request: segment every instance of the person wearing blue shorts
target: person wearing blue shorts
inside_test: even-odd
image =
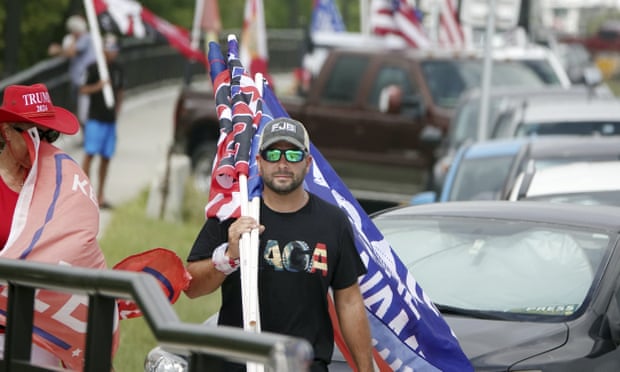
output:
[[[119,51],[118,44],[114,35],[109,34],[104,37],[103,43],[110,79],[106,81],[101,80],[96,63],[91,64],[87,69],[84,83],[80,89],[81,93],[90,95],[90,104],[88,116],[84,129],[84,149],[85,155],[82,165],[84,172],[90,177],[91,164],[95,156],[99,156],[100,160],[98,172],[97,197],[100,208],[111,208],[110,204],[104,199],[104,189],[110,161],[115,152],[117,137],[117,117],[120,110],[123,96],[124,78],[124,72],[121,65],[115,61]],[[110,108],[106,105],[103,94],[104,84],[110,84],[114,93],[115,102],[114,106]]]

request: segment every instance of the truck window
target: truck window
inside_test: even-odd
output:
[[[459,61],[447,61],[430,61],[422,63],[422,68],[424,76],[434,101],[441,107],[454,107],[460,95],[467,87],[467,83],[464,79],[468,77],[473,77],[475,71],[466,71],[467,65]]]
[[[383,65],[380,69],[377,75],[377,78],[371,89],[368,99],[368,104],[372,107],[378,109],[381,91],[386,87],[390,85],[396,85],[400,87],[403,94],[403,96],[410,96],[414,94],[414,89],[406,71],[396,66],[391,66]]]
[[[329,77],[326,82],[326,86],[323,92],[322,100],[337,103],[353,103],[364,74],[369,62],[368,58],[352,55],[350,56],[342,56],[336,61]]]

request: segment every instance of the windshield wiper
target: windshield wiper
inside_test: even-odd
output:
[[[434,304],[443,315],[457,315],[469,317],[478,319],[501,320],[514,320],[514,314],[496,311],[489,311],[477,310],[465,309],[446,305]]]

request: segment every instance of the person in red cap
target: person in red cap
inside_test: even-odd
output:
[[[45,84],[35,84],[30,86],[14,85],[5,88],[0,113],[0,216],[0,258],[22,259],[67,266],[77,266],[100,269],[106,268],[106,262],[96,239],[99,229],[99,209],[92,185],[80,166],[68,155],[52,144],[61,133],[71,135],[77,133],[80,127],[77,118],[68,110],[54,105]],[[35,311],[34,326],[43,332],[33,332],[33,350],[32,363],[57,366],[61,363],[71,369],[82,370],[86,327],[86,312],[69,309],[81,304],[88,305],[88,299],[83,295],[38,290],[36,296],[37,303],[45,305],[46,311]],[[7,308],[7,290],[0,290],[0,334],[7,321],[3,315]],[[5,344],[1,333],[0,348]],[[118,341],[118,327],[114,337]]]

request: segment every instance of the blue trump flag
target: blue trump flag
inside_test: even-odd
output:
[[[347,215],[352,225],[357,249],[369,272],[359,281],[370,325],[376,357],[380,358],[378,364],[382,370],[436,372],[466,372],[474,370],[463,352],[454,334],[437,309],[412,276],[354,197],[312,142],[309,149],[314,161],[303,185],[308,191],[341,208]],[[248,184],[249,197],[260,196],[262,185],[255,160],[260,136],[265,123],[274,118],[289,116],[269,86],[265,83],[261,97],[262,111],[257,130],[254,134],[250,150]],[[225,65],[216,61],[223,61],[217,44],[211,42],[209,60],[222,69]],[[219,52],[211,54],[211,50]]]
[[[311,31],[321,31],[344,32],[346,29],[340,13],[333,0],[315,0],[311,18]]]

